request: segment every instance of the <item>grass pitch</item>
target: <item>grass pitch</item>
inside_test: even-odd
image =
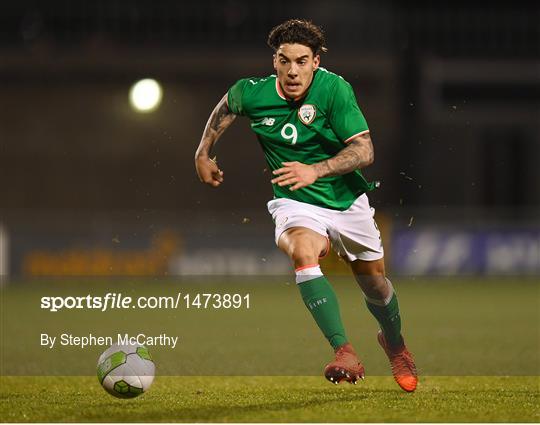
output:
[[[390,377],[370,377],[356,386],[347,384],[331,385],[321,377],[158,377],[149,392],[133,400],[118,400],[107,394],[99,385],[95,377],[2,377],[0,415],[2,421],[33,422],[288,422],[539,422],[539,377],[423,377],[416,393],[410,394],[401,391]]]
[[[396,278],[407,342],[415,356],[422,377],[417,392],[409,395],[398,388],[389,373],[389,363],[375,340],[377,325],[365,307],[359,290],[351,279],[332,280],[339,298],[347,332],[357,349],[366,368],[367,380],[356,385],[331,385],[321,375],[322,368],[331,357],[331,350],[302,304],[297,289],[284,279],[270,282],[249,281],[245,284],[210,286],[206,283],[137,281],[130,288],[117,281],[12,283],[1,290],[0,326],[0,421],[9,422],[540,422],[540,303],[540,286],[537,279],[457,279],[409,280]],[[120,331],[155,333],[164,332],[179,335],[181,342],[176,350],[157,347],[150,349],[156,362],[158,376],[149,392],[133,400],[117,400],[103,390],[94,376],[96,360],[104,347],[47,349],[39,346],[39,332],[108,333]],[[190,309],[114,311],[104,312],[73,310],[51,313],[39,308],[41,295],[103,294],[112,289],[127,294],[161,294],[204,291],[250,291],[253,305],[249,310],[206,311]]]

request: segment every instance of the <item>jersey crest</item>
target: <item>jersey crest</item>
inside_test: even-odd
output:
[[[305,104],[300,107],[298,111],[298,115],[301,121],[306,125],[308,125],[312,123],[316,116],[316,109],[314,105],[309,104]]]

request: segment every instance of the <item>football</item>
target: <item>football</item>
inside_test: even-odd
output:
[[[106,391],[112,395],[119,398],[132,398],[138,396],[148,390],[154,380],[155,372],[155,365],[151,356],[147,348],[141,345],[122,345],[114,344],[104,352],[99,358],[97,366],[97,372],[98,380]]]

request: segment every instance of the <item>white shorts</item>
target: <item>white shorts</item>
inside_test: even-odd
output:
[[[275,240],[277,245],[281,234],[291,227],[306,227],[326,237],[330,240],[335,251],[341,256],[351,261],[357,260],[372,261],[383,258],[384,254],[380,232],[374,220],[374,208],[370,207],[367,196],[363,193],[346,211],[340,211],[324,208],[285,198],[272,199],[267,205],[275,224]]]

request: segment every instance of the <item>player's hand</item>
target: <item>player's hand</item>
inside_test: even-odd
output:
[[[310,185],[316,181],[318,177],[317,172],[313,166],[294,161],[295,162],[282,162],[283,167],[273,171],[273,174],[279,176],[271,180],[271,184],[278,184],[278,186],[292,185],[289,190],[293,191]]]
[[[220,170],[215,160],[208,157],[203,157],[201,158],[196,158],[195,163],[196,168],[198,176],[201,182],[211,185],[212,187],[216,187],[220,185],[223,181],[223,171]]]

